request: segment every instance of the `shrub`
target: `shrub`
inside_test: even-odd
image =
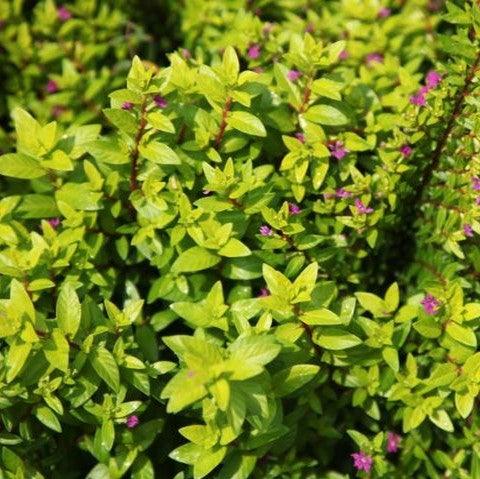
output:
[[[480,353],[476,352],[479,321],[477,240],[480,179],[477,175],[478,5],[449,3],[441,21],[428,2],[410,2],[386,12],[378,2],[333,2],[303,11],[293,2],[262,2],[263,13],[236,15],[241,2],[187,1],[180,13],[188,52],[179,48],[160,69],[134,57],[125,85],[109,94],[110,107],[102,110],[109,125],[56,122],[15,107],[16,152],[0,156],[3,193],[0,203],[0,295],[0,349],[1,465],[6,477],[175,477],[339,479],[356,472],[361,477],[476,478],[480,469],[475,402],[479,391]],[[212,20],[212,26],[196,24],[195,12]],[[252,28],[259,36],[243,36]]]

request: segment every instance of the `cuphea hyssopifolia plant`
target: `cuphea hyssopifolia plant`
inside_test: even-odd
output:
[[[28,107],[40,121],[55,119],[66,124],[85,124],[99,117],[108,93],[123,83],[129,62],[125,62],[146,38],[141,29],[128,20],[124,12],[104,2],[77,2],[66,5],[56,4],[50,0],[39,2],[32,11],[21,1],[0,1],[0,41],[3,48],[0,54],[2,73],[6,80],[4,94],[7,104],[2,106],[1,117],[7,117],[6,106],[11,110],[16,106]]]
[[[395,62],[361,67],[341,64],[344,42],[325,45],[308,36],[294,36],[287,55],[261,74],[241,69],[235,50],[230,47],[209,66],[173,53],[170,66],[156,73],[135,57],[124,89],[113,92],[105,115],[114,129],[101,135],[97,124],[65,128],[55,122],[42,125],[21,109],[14,111],[18,152],[0,156],[0,173],[10,178],[1,206],[1,286],[4,299],[0,316],[5,345],[2,377],[3,422],[11,444],[3,461],[6,469],[41,467],[32,430],[54,443],[49,428],[73,438],[80,429],[81,446],[98,461],[92,473],[119,477],[132,467],[137,478],[166,461],[147,449],[164,422],[178,426],[187,443],[176,448],[180,438],[170,441],[171,458],[193,466],[193,477],[261,477],[274,468],[273,462],[287,453],[301,457],[321,436],[324,446],[310,452],[320,470],[348,471],[347,458],[358,471],[373,475],[436,475],[436,469],[453,468],[463,475],[466,458],[475,466],[475,452],[449,458],[447,450],[474,445],[475,418],[471,413],[477,392],[476,333],[480,306],[463,298],[462,283],[443,279],[440,284],[421,282],[402,307],[396,282],[381,296],[353,290],[344,279],[361,279],[362,242],[376,244],[369,236],[387,208],[396,206],[392,195],[406,168],[427,147],[414,144],[422,137],[406,130],[445,89],[428,75],[425,107],[409,100],[420,88],[415,64],[397,71]],[[365,109],[358,100],[359,91],[375,92],[381,82],[390,86],[400,77],[400,87]],[[437,428],[450,432],[468,416],[463,440],[438,437]],[[335,465],[347,431],[359,449],[342,448],[342,466]],[[398,113],[388,116],[381,102],[398,103]],[[336,250],[350,244],[353,251],[341,257]],[[408,109],[407,119],[394,126],[403,109]],[[378,183],[374,202],[368,185]],[[355,81],[358,67],[365,80]],[[342,237],[346,226],[355,234]],[[368,157],[375,166],[363,166]],[[378,133],[385,144],[378,148]],[[324,214],[328,204],[334,215]]]

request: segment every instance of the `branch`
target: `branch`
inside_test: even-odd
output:
[[[140,123],[135,138],[135,144],[133,149],[131,153],[131,162],[130,185],[130,190],[133,192],[139,188],[137,179],[138,171],[139,145],[145,131],[146,123],[145,110],[146,112],[147,101],[146,96],[141,106],[140,117]]]
[[[230,111],[232,102],[232,98],[228,96],[222,113],[222,118],[219,131],[218,132],[215,138],[215,149],[218,150],[223,139],[225,132],[225,131],[227,124],[227,118],[228,114]]]

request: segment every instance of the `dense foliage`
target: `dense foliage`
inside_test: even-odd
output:
[[[0,0],[0,68],[3,76],[0,188],[0,478],[170,478],[267,479],[418,478],[480,478],[479,418],[476,409],[480,385],[479,327],[480,323],[480,170],[479,153],[480,8],[477,2],[345,0],[196,0],[152,2],[142,15],[136,2],[91,0],[58,5],[49,0],[24,5],[22,1]]]

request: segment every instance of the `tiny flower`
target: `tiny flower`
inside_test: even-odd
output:
[[[340,188],[336,190],[335,195],[338,198],[347,198],[351,196],[353,194],[347,191],[343,188]]]
[[[311,33],[311,34],[315,32],[315,27],[313,23],[311,22],[309,22],[306,27],[305,29],[305,33]]]
[[[134,105],[132,102],[126,101],[122,104],[121,108],[124,110],[129,111],[133,109]]]
[[[349,58],[350,55],[349,52],[345,49],[341,51],[338,58],[341,60],[345,60]]]
[[[136,427],[139,423],[140,422],[138,416],[134,415],[132,415],[128,417],[126,421],[126,424],[129,429],[132,429]]]
[[[191,56],[191,52],[188,49],[184,48],[182,48],[181,51],[182,56],[186,59],[190,59],[192,55]]]
[[[427,294],[421,302],[421,303],[426,314],[431,315],[433,315],[437,313],[440,303],[433,295],[429,294]]]
[[[442,78],[442,76],[437,72],[433,70],[432,70],[427,73],[426,78],[426,86],[430,89],[434,88],[441,82]]]
[[[370,456],[360,451],[361,452],[354,453],[350,455],[353,459],[354,463],[354,467],[359,471],[361,471],[370,472],[373,464],[373,458]]]
[[[425,106],[426,104],[426,100],[425,95],[426,94],[421,91],[418,92],[410,97],[410,103],[417,106]]]
[[[60,21],[64,22],[70,19],[72,16],[71,12],[64,6],[62,6],[57,9],[57,16]]]
[[[305,143],[305,136],[303,132],[297,132],[296,131],[295,136],[301,143]]]
[[[302,212],[299,206],[293,203],[289,203],[288,207],[289,209],[289,213],[292,215],[296,215]]]
[[[359,199],[357,199],[359,198],[355,199],[355,207],[357,208],[357,212],[361,214],[368,214],[373,212],[374,211],[373,208],[365,206],[363,202]]]
[[[253,71],[256,73],[260,74],[264,72],[264,69],[262,67],[258,66],[254,68],[253,67]]]
[[[49,219],[48,222],[53,229],[56,229],[60,224],[61,223],[59,218],[57,217],[55,218]]]
[[[266,225],[262,225],[259,230],[259,231],[261,235],[267,237],[265,236],[270,236],[273,234],[273,230],[269,227]]]
[[[385,18],[391,15],[391,11],[390,9],[386,7],[382,7],[379,11],[377,15],[378,15],[378,18]]]
[[[383,63],[384,58],[382,54],[378,53],[374,52],[376,53],[371,53],[366,56],[366,62],[369,66],[373,64],[374,63]]]
[[[338,160],[342,159],[347,155],[348,151],[344,146],[342,141],[332,141],[327,144],[332,156]]]
[[[398,451],[401,440],[401,436],[397,434],[392,432],[388,432],[387,435],[387,452],[392,453],[394,453]]]
[[[155,105],[159,108],[166,108],[168,104],[167,100],[163,97],[159,95],[155,95],[154,97],[154,101]]]
[[[299,79],[302,75],[303,74],[299,71],[293,69],[288,71],[287,76],[288,79],[293,82]]]
[[[476,205],[480,205],[480,196],[478,196],[475,201]]]
[[[323,196],[325,200],[334,198],[337,195],[334,193],[323,193]]]
[[[54,80],[49,80],[46,85],[45,90],[46,88],[47,93],[51,94],[56,93],[59,89],[57,82]]]
[[[66,108],[61,105],[54,105],[51,110],[51,113],[52,117],[57,118],[59,118],[66,110]]]
[[[257,59],[260,57],[261,53],[261,49],[260,45],[256,44],[254,44],[249,47],[247,54],[250,59]]]
[[[195,371],[191,370],[188,370],[187,375],[190,379],[191,378],[195,376]]]
[[[465,235],[465,236],[469,237],[473,237],[474,235],[474,233],[471,225],[469,224],[465,224],[463,227],[463,231]]]
[[[265,287],[263,287],[262,289],[261,287],[258,297],[268,297],[270,295],[270,291]]]
[[[400,153],[405,157],[406,157],[410,156],[413,151],[413,149],[408,145],[403,145],[400,149]]]
[[[480,191],[480,178],[477,176],[473,177],[472,178],[472,186],[473,190],[478,191]]]

